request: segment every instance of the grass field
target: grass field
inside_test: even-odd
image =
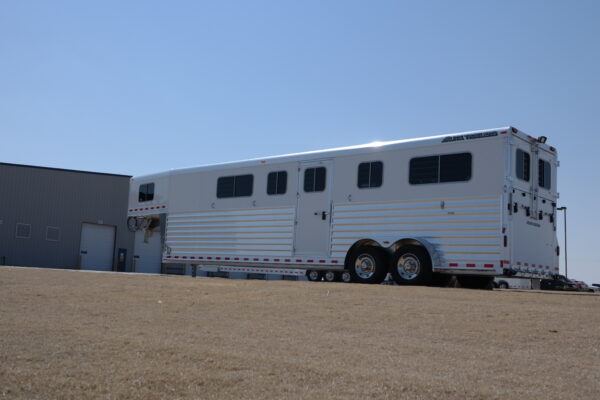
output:
[[[208,399],[303,398],[326,399],[417,399],[600,399],[600,295],[383,286],[279,281],[252,281],[166,276],[148,276],[14,268],[0,268],[0,399],[179,399],[204,398]]]

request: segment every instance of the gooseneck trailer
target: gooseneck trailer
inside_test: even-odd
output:
[[[306,270],[309,279],[343,280],[364,283],[381,283],[389,272],[398,284],[425,285],[442,276],[470,277],[490,282],[496,276],[548,277],[558,273],[558,246],[556,234],[556,170],[558,166],[556,149],[548,145],[545,137],[534,138],[512,127],[370,144],[174,170],[131,178],[128,221],[131,230],[162,230],[162,263]]]

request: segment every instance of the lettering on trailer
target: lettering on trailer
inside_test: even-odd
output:
[[[485,138],[490,137],[498,136],[498,132],[494,131],[489,131],[491,132],[486,132],[471,134],[453,136],[449,136],[443,139],[441,143],[469,140]]]

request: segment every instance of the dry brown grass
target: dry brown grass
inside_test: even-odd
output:
[[[249,281],[200,278],[105,274],[70,271],[0,268],[0,399],[71,399],[94,398],[113,399],[204,398],[208,399],[303,398],[330,399],[358,398],[483,399],[600,399],[600,296],[429,288],[396,287],[277,281]]]

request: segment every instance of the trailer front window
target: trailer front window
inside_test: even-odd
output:
[[[154,199],[154,183],[146,183],[148,184],[143,184],[139,186],[139,193],[138,200],[139,202],[143,202],[150,201]]]

